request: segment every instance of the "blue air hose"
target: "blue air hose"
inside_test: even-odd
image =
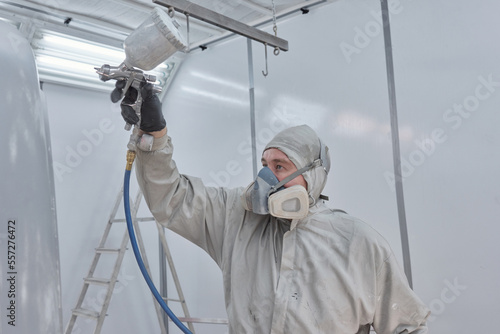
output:
[[[128,231],[134,254],[141,271],[151,291],[162,308],[183,333],[192,334],[190,330],[180,321],[170,309],[165,302],[156,288],[149,275],[146,269],[139,250],[137,243],[131,216],[129,197],[130,176],[133,162],[135,158],[135,152],[129,150],[127,153],[127,166],[125,171],[123,197],[124,195],[124,207]]]

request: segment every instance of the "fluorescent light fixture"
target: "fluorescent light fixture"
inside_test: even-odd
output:
[[[61,36],[50,34],[43,34],[42,41],[42,45],[49,45],[54,48],[58,48],[68,50],[79,51],[89,55],[96,55],[103,56],[109,59],[124,59],[125,55],[124,51],[121,49],[109,47],[105,47],[92,43],[82,41]]]
[[[41,81],[73,86],[83,88],[104,91],[110,91],[114,86],[114,81],[105,82],[101,81],[94,68],[107,64],[114,66],[120,65],[125,60],[125,53],[123,49],[105,45],[66,35],[46,30],[38,30],[32,41],[32,46],[34,50],[40,78]],[[169,58],[169,61],[161,64],[147,73],[156,76],[157,80],[156,84],[165,88],[175,66],[175,61]]]
[[[72,71],[76,72],[80,72],[83,74],[88,74],[89,71],[94,77],[95,71],[92,66],[92,65],[67,59],[63,59],[56,57],[48,55],[37,55],[37,61],[39,65],[49,67],[53,67],[65,72]]]

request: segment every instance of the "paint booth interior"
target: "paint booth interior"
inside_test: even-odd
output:
[[[283,129],[304,123],[312,127],[329,147],[332,164],[324,193],[329,197],[328,206],[345,211],[371,225],[387,240],[417,294],[432,312],[427,322],[430,333],[490,333],[491,320],[500,313],[500,268],[498,264],[500,224],[500,130],[500,47],[495,41],[500,24],[496,16],[500,4],[492,0],[477,3],[461,0],[446,3],[427,0],[337,0],[315,1],[282,0],[228,1],[213,1],[209,10],[233,18],[235,32],[178,11],[173,14],[188,47],[173,54],[149,71],[158,85],[168,132],[175,147],[174,158],[181,173],[200,177],[206,185],[230,188],[249,185],[260,166],[260,155],[271,138]],[[0,55],[4,69],[1,79],[0,168],[0,220],[2,333],[65,333],[93,262],[100,248],[109,220],[116,220],[106,240],[117,248],[127,244],[122,195],[126,152],[131,132],[125,130],[120,105],[109,100],[115,80],[101,81],[95,69],[107,63],[117,67],[125,58],[123,42],[156,8],[168,11],[161,1],[114,1],[90,0],[75,4],[57,0],[47,2],[22,0],[15,3],[0,0]],[[227,319],[221,270],[206,253],[169,230],[157,228],[133,178],[131,190],[138,228],[153,281],[166,297],[174,313],[191,320],[196,333],[228,333]],[[97,313],[107,305],[101,333],[180,333],[179,329],[158,310],[129,246],[117,268],[115,258],[101,251],[93,276],[118,278],[108,299],[105,285],[91,285],[82,306]],[[94,333],[96,322],[83,315],[74,325],[71,333]],[[189,313],[177,301],[181,292]],[[242,34],[238,23],[251,27]]]

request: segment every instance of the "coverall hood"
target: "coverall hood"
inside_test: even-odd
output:
[[[323,151],[321,141],[313,129],[307,125],[301,125],[285,129],[278,133],[266,146],[264,151],[271,148],[276,148],[286,154],[288,158],[292,161],[298,170],[309,165],[318,159],[323,160],[321,164],[303,173],[304,178],[307,183],[308,189],[307,189],[310,199],[311,205],[315,204],[324,188],[326,184],[330,163],[330,157],[328,151],[328,147],[324,146]]]

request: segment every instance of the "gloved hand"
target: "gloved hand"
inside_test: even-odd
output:
[[[162,105],[157,96],[153,91],[153,85],[149,83],[143,83],[140,88],[143,101],[141,107],[141,118],[140,129],[147,133],[161,130],[166,127],[166,122],[163,116],[162,109]],[[130,87],[124,97],[120,105],[121,107],[121,114],[125,121],[130,124],[136,124],[139,119],[132,106],[136,102],[138,95],[136,88]],[[126,83],[126,80],[118,80],[115,85],[115,89],[111,92],[111,99],[113,103],[119,101]]]

